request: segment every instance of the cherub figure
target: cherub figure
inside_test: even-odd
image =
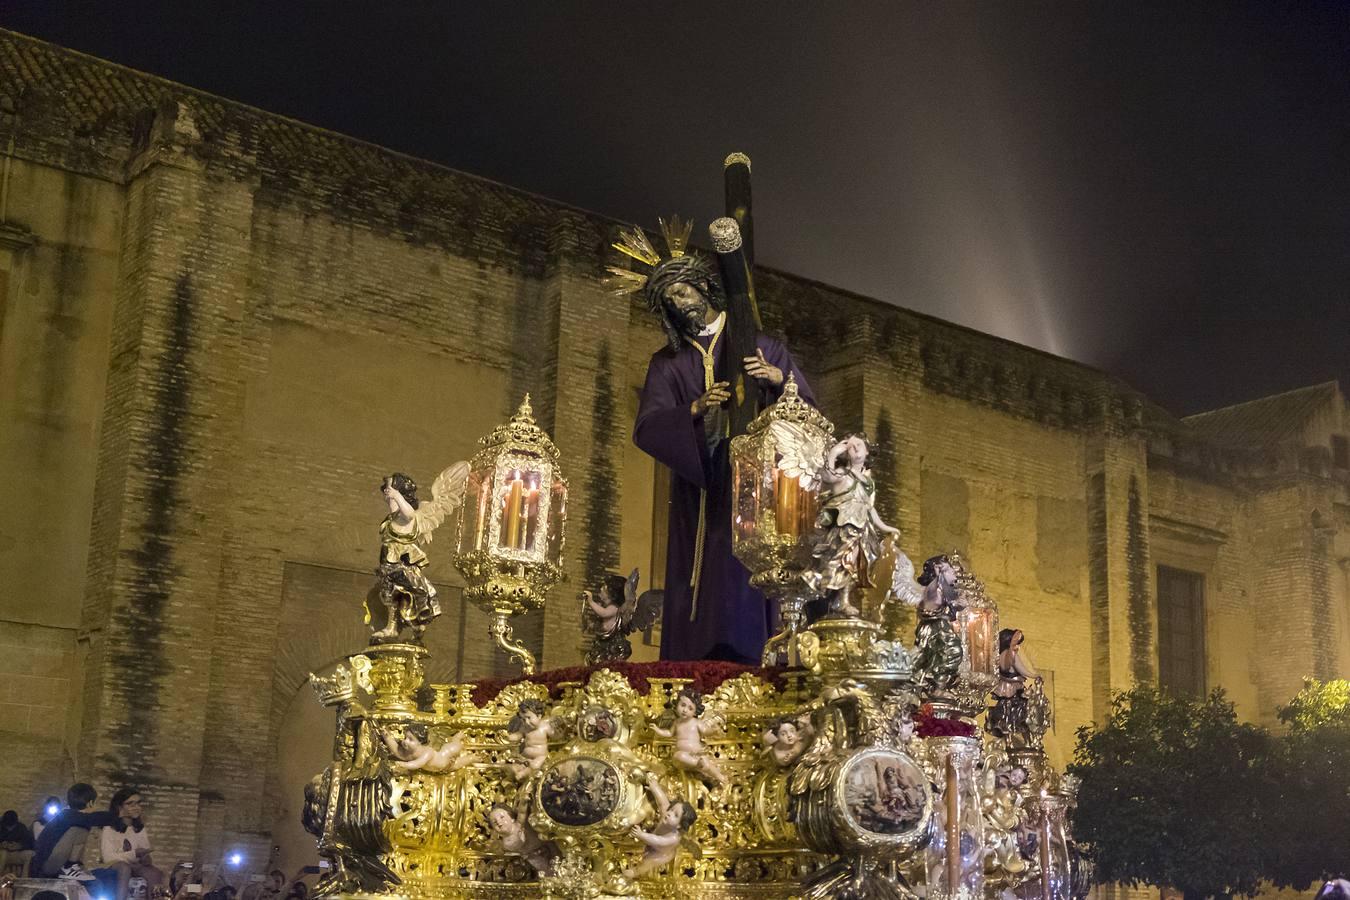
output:
[[[960,607],[960,597],[956,582],[956,573],[948,557],[940,554],[925,561],[918,582],[924,589],[917,608],[919,622],[916,627],[916,657],[913,670],[915,684],[929,694],[945,692],[956,681],[963,655],[962,644],[953,624]]]
[[[714,714],[705,721],[701,717],[705,708],[701,695],[691,687],[687,686],[680,690],[674,703],[675,718],[669,729],[653,726],[652,731],[662,738],[675,738],[675,749],[671,759],[679,769],[693,773],[714,786],[723,785],[727,779],[713,759],[703,741],[705,735],[721,732],[723,725],[722,719]]]
[[[850,600],[854,588],[874,586],[870,576],[881,551],[883,535],[899,537],[900,531],[882,521],[875,507],[876,488],[869,465],[870,447],[864,435],[855,433],[844,436],[826,453],[819,477],[822,487],[817,524],[825,534],[813,550],[814,569],[803,577],[816,593],[828,594],[828,615],[857,616],[861,610]]]
[[[498,839],[503,850],[520,856],[540,875],[549,875],[559,854],[557,846],[552,842],[544,842],[528,823],[519,821],[516,812],[503,804],[495,804],[487,815],[489,826]]]
[[[416,482],[405,473],[395,473],[382,480],[381,491],[389,511],[380,528],[381,545],[376,585],[372,588],[365,603],[365,622],[372,626],[371,644],[397,640],[404,628],[411,629],[413,641],[420,642],[424,630],[441,612],[435,589],[423,572],[429,560],[423,546],[431,541],[434,530],[462,503],[469,466],[464,462],[457,462],[440,473],[433,482],[431,502],[419,501]]]
[[[1018,851],[1017,832],[1023,820],[1022,801],[1014,787],[1015,769],[1007,764],[1006,760],[991,756],[987,761],[984,778],[985,782],[981,797],[982,813],[985,821],[986,843],[985,867],[987,876],[1011,881],[1027,870],[1027,864]]]
[[[1009,748],[1042,748],[1047,724],[1045,694],[1042,680],[1022,649],[1022,642],[1026,639],[1019,628],[1004,628],[998,635],[998,683],[994,685],[994,703],[985,719],[984,728],[991,734],[1004,740]]]
[[[763,733],[762,739],[765,753],[770,756],[779,767],[787,768],[795,764],[807,748],[813,735],[807,717],[788,717],[779,720]]]
[[[593,638],[585,657],[587,665],[596,665],[606,662],[626,660],[631,656],[632,650],[628,637],[631,633],[649,628],[659,620],[663,603],[663,591],[649,590],[638,597],[637,590],[639,571],[635,569],[627,578],[614,574],[605,574],[598,592],[585,591],[581,595],[584,628]]]
[[[464,732],[459,732],[438,748],[424,743],[410,730],[400,739],[386,731],[382,736],[395,768],[405,771],[422,770],[429,773],[436,774],[459,769],[476,761],[476,757],[464,751]]]
[[[548,753],[549,740],[561,736],[562,726],[558,719],[547,717],[545,703],[536,699],[526,699],[519,702],[517,714],[508,725],[508,733],[520,735],[520,757],[505,764],[518,781],[522,781],[541,768]]]
[[[683,799],[670,800],[662,788],[656,775],[648,775],[647,785],[655,801],[657,819],[655,827],[650,832],[635,826],[630,833],[645,845],[642,859],[636,866],[625,870],[624,875],[629,880],[638,879],[669,864],[674,858],[688,830],[696,822],[697,814],[693,806]],[[694,846],[690,849],[696,853],[698,848]]]

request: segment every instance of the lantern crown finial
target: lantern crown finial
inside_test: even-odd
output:
[[[513,419],[513,421],[523,424],[534,424],[529,392],[525,393],[522,401]]]

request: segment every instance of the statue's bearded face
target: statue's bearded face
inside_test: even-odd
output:
[[[705,327],[710,309],[707,297],[693,284],[686,282],[679,282],[667,288],[664,294],[664,299],[672,319],[683,333],[691,336],[696,335]]]

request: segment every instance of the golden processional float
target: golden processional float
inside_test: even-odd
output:
[[[381,561],[367,604],[372,644],[313,684],[322,703],[337,712],[333,760],[306,788],[304,819],[329,867],[318,894],[423,898],[1001,898],[1082,900],[1091,876],[1065,825],[1077,786],[1048,765],[1042,743],[1049,713],[1039,679],[1020,653],[1021,632],[998,628],[996,606],[966,562],[952,552],[924,561],[920,575],[890,540],[895,572],[875,620],[862,615],[845,598],[809,625],[802,605],[819,594],[822,548],[839,544],[824,531],[822,462],[839,449],[832,426],[789,385],[733,444],[734,550],[782,610],[782,628],[766,648],[764,669],[721,663],[613,663],[533,675],[534,659],[511,635],[510,618],[540,606],[561,572],[567,491],[557,449],[532,419],[527,399],[513,419],[484,439],[474,459],[441,472],[425,500],[406,474],[385,479]],[[452,512],[457,518],[457,563],[467,580],[466,596],[491,614],[491,634],[528,674],[508,684],[424,684],[421,633],[439,611],[434,589],[422,574],[431,533]],[[913,607],[917,623],[912,644],[891,624],[895,605]],[[616,641],[613,622],[595,640]]]

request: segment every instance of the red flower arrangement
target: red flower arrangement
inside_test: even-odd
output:
[[[561,696],[561,684],[568,682],[586,683],[593,672],[607,668],[625,677],[634,690],[641,694],[648,692],[650,679],[689,679],[696,690],[703,694],[710,693],[725,681],[746,673],[753,673],[777,687],[781,687],[786,669],[782,667],[764,668],[730,662],[710,661],[660,661],[640,663],[613,662],[595,666],[578,666],[556,669],[529,676],[487,679],[475,683],[472,694],[472,701],[480,707],[494,699],[503,689],[512,684],[527,682],[547,686],[550,697],[556,699]]]
[[[925,703],[920,708],[914,719],[916,736],[920,738],[956,736],[961,737],[973,737],[978,733],[974,724],[961,719],[949,719],[936,716],[931,703]]]

